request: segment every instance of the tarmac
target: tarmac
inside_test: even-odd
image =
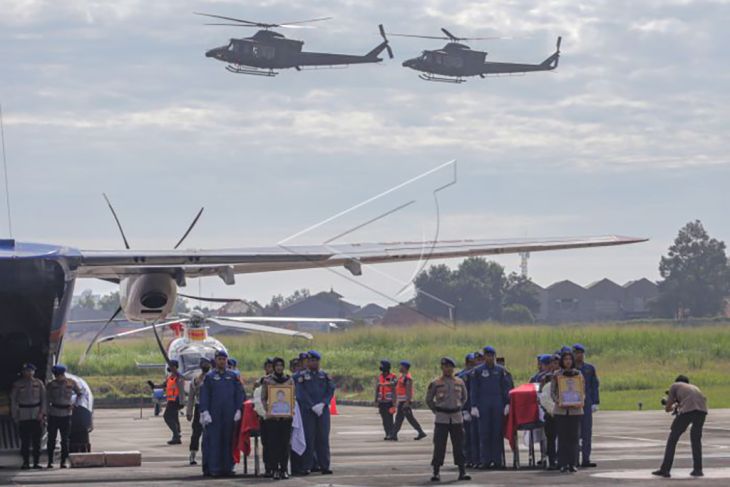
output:
[[[695,485],[730,486],[730,410],[713,410],[708,417],[703,438],[705,475],[703,479],[690,479],[691,457],[688,432],[681,438],[671,479],[653,478],[650,473],[660,465],[671,420],[671,415],[659,411],[629,412],[599,412],[594,416],[593,459],[599,467],[583,469],[573,475],[534,469],[491,471],[471,471],[472,481],[456,482],[456,468],[448,463],[442,470],[442,483],[465,486],[486,485],[667,485],[679,482],[691,482]],[[202,478],[200,466],[188,466],[188,445],[168,446],[169,433],[161,417],[153,417],[151,409],[126,409],[103,409],[95,411],[95,429],[92,435],[92,450],[97,451],[142,451],[142,467],[21,471],[17,469],[20,462],[17,453],[0,455],[0,485],[111,485],[116,486],[165,485],[267,485],[274,480],[242,475],[242,465],[237,466],[237,476],[229,479]],[[432,416],[428,411],[417,411],[417,416],[430,437],[418,442],[413,441],[414,433],[406,423],[397,442],[385,442],[376,408],[341,406],[339,415],[333,418],[331,441],[333,475],[325,476],[315,473],[305,477],[296,477],[278,484],[294,487],[317,486],[405,486],[430,485],[430,468]],[[185,438],[190,434],[189,424],[181,417]],[[525,447],[521,444],[522,465],[528,462]],[[507,462],[512,466],[512,453],[507,449]],[[253,472],[253,459],[249,458],[249,472]]]

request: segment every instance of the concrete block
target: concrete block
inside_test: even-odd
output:
[[[103,467],[105,466],[105,455],[102,451],[98,453],[70,453],[69,458],[70,466],[73,468],[80,468]]]
[[[137,451],[108,452],[110,451],[104,453],[105,457],[105,465],[108,467],[130,467],[141,466],[141,452]]]

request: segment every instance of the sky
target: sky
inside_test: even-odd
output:
[[[287,243],[319,243],[407,201],[416,202],[337,241],[379,241],[431,239],[533,237],[610,234],[650,237],[650,242],[627,247],[532,254],[529,275],[542,286],[565,278],[584,284],[606,277],[621,283],[641,277],[658,279],[658,262],[682,224],[700,218],[712,236],[729,240],[728,205],[730,94],[729,42],[730,0],[473,1],[469,0],[336,1],[118,0],[0,0],[0,100],[4,115],[13,233],[17,240],[63,244],[85,249],[121,249],[122,241],[100,193],[110,195],[133,248],[172,248],[200,207],[206,212],[183,246],[195,249],[274,244],[350,208],[356,209]],[[441,26],[460,36],[498,36],[504,39],[472,42],[494,61],[540,62],[553,52],[557,35],[563,36],[561,64],[554,72],[515,77],[472,79],[461,85],[423,82],[401,61],[442,45],[443,41],[390,37],[396,59],[344,69],[280,73],[275,79],[229,74],[222,63],[204,57],[205,50],[254,33],[253,29],[207,26],[193,11],[271,22],[333,16],[313,29],[281,30],[286,36],[305,41],[304,50],[364,54],[379,43],[378,23],[391,32],[438,35]],[[410,298],[407,284],[424,263],[380,265],[354,280],[339,271],[319,270],[239,276],[233,288],[214,278],[190,281],[187,291],[210,296],[263,300],[301,288],[317,291],[333,288],[353,302],[390,304]],[[440,166],[434,172],[367,205],[358,204]],[[110,284],[83,280],[75,289],[114,290]],[[518,255],[497,258],[508,272],[519,270]],[[2,218],[0,234],[9,234]]]

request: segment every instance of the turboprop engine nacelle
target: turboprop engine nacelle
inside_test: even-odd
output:
[[[175,304],[177,293],[177,284],[169,274],[161,273],[157,274],[144,274],[122,279],[120,283],[120,303],[126,317],[129,321],[150,322],[162,319],[169,315]]]

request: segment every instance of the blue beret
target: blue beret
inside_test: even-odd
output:
[[[307,358],[320,360],[321,359],[321,355],[318,351],[314,350],[311,350],[307,352],[307,355],[309,357]]]
[[[169,364],[170,366],[179,367],[179,363],[178,360],[173,359],[169,361]]]
[[[228,355],[226,351],[224,350],[217,350],[215,354],[215,358],[224,357],[224,358],[228,358]]]
[[[307,352],[301,352],[298,356],[299,360],[304,360],[309,358]]]
[[[579,343],[577,343],[573,345],[573,351],[577,351],[584,352],[586,351],[585,347],[581,344]]]
[[[484,356],[484,352],[480,350],[473,352],[474,353],[474,357],[475,359]]]
[[[540,362],[540,363],[546,365],[550,363],[552,359],[552,355],[548,354],[542,354],[538,357]]]
[[[407,368],[409,368],[411,367],[411,363],[407,360],[403,360],[401,361],[400,361],[399,365],[403,366]]]
[[[457,365],[456,364],[453,358],[449,357],[442,357],[440,362],[442,366],[443,365],[450,365],[455,367]]]
[[[51,370],[53,375],[57,375],[64,374],[67,370],[65,366],[61,364],[58,364],[53,366]]]
[[[493,347],[488,345],[483,348],[485,354],[496,354],[496,349]]]
[[[572,350],[570,346],[565,345],[560,349],[561,350],[557,353],[562,354],[566,352],[572,352]]]
[[[391,367],[391,363],[389,360],[385,359],[384,359],[380,361],[380,363],[381,367],[385,368],[389,368]]]
[[[24,363],[22,367],[22,370],[31,370],[35,371],[36,370],[36,366],[34,364],[30,363]]]
[[[236,367],[237,365],[237,360],[234,358],[228,358],[227,362],[230,367]]]
[[[465,356],[465,360],[468,361],[473,361],[475,358],[475,354],[473,353],[469,353]]]

